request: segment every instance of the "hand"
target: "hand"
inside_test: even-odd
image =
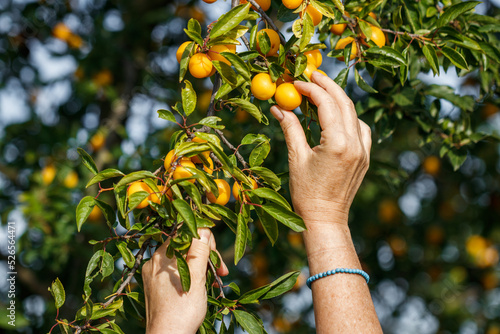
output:
[[[166,255],[168,241],[159,247],[149,261],[143,265],[142,274],[145,293],[147,325],[146,332],[149,334],[164,333],[195,333],[204,320],[207,309],[207,295],[205,285],[208,260],[211,250],[216,250],[216,244],[210,229],[198,229],[200,239],[193,239],[186,258],[191,274],[191,287],[188,293],[183,292],[176,263],[176,258],[169,259]],[[217,272],[219,276],[225,276],[229,271],[223,262]]]
[[[371,143],[371,132],[369,126],[362,121],[358,119],[353,103],[340,86],[329,78],[315,71],[312,76],[313,83],[295,81],[295,86],[298,91],[305,96],[310,97],[313,103],[318,106],[318,118],[322,129],[320,145],[310,148],[306,140],[305,134],[297,117],[293,112],[284,111],[277,106],[272,106],[271,111],[280,123],[284,133],[289,152],[289,162],[290,188],[292,200],[296,212],[303,217],[306,222],[321,221],[326,218],[332,220],[332,209],[340,221],[347,223],[347,217],[350,206],[368,168]]]

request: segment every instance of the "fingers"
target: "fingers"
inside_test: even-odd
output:
[[[285,137],[286,142],[289,152],[289,156],[291,159],[303,157],[310,149],[300,122],[294,112],[286,111],[277,106],[273,106],[271,109],[271,112],[275,118],[279,121]]]
[[[359,120],[359,124],[361,133],[361,139],[367,156],[367,160],[369,163],[370,159],[370,153],[372,141],[371,134],[371,130],[369,126],[365,123],[363,121]]]
[[[321,127],[324,130],[341,129],[344,125],[341,110],[334,99],[326,90],[314,83],[295,81],[294,84],[297,91],[303,95],[310,97],[312,101],[318,108],[318,116]]]
[[[355,129],[359,132],[358,118],[352,101],[341,87],[331,79],[317,72],[313,72],[312,78],[313,82],[323,88],[335,101],[339,109],[345,123],[346,129],[349,133]]]
[[[206,280],[206,273],[207,269],[208,261],[210,254],[211,247],[210,242],[212,234],[210,230],[205,228],[201,228],[203,229],[198,229],[198,233],[200,237],[200,239],[193,238],[191,246],[187,254],[186,261],[188,264],[192,279],[198,283],[204,283]]]

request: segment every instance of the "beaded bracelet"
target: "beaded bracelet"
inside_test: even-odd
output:
[[[311,288],[311,283],[321,278],[325,277],[339,273],[358,274],[365,278],[365,279],[368,285],[369,280],[369,276],[365,271],[358,269],[336,268],[336,269],[317,274],[312,276],[307,279],[306,283],[309,288]]]

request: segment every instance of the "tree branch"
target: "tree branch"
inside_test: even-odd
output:
[[[217,129],[213,129],[216,133],[221,139],[225,145],[233,151],[237,158],[243,166],[243,168],[248,168],[248,164],[247,163],[244,159],[242,155],[238,152],[237,148],[232,145],[227,139],[224,135],[222,131]]]
[[[223,285],[222,281],[220,277],[217,273],[215,268],[210,258],[209,258],[208,262],[210,269],[212,272],[219,286],[220,291],[220,295],[224,298],[225,298],[225,295],[223,291]]]
[[[107,302],[102,305],[103,308],[105,308],[111,304],[122,292],[127,285],[129,284],[137,270],[142,260],[144,253],[148,247],[151,241],[151,239],[147,239],[143,244],[141,248],[135,257],[136,259],[134,265],[128,274],[126,278],[119,287],[116,292]]]

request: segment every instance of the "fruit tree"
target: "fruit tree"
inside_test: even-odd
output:
[[[500,14],[495,2],[450,0],[442,1],[239,0],[103,1],[80,3],[52,1],[0,4],[9,15],[0,17],[0,75],[5,83],[0,89],[0,139],[0,221],[19,221],[17,277],[18,331],[77,333],[90,332],[119,333],[144,331],[145,313],[141,268],[158,246],[168,239],[167,256],[176,259],[184,292],[192,285],[185,256],[200,226],[213,230],[223,259],[234,264],[227,279],[216,275],[221,258],[212,251],[207,274],[208,311],[198,333],[235,333],[238,327],[249,333],[309,333],[314,323],[309,291],[305,285],[308,272],[301,235],[306,226],[289,203],[287,155],[281,129],[268,110],[273,104],[298,114],[310,147],[318,145],[321,132],[316,105],[296,90],[293,81],[309,81],[314,70],[330,77],[352,97],[358,114],[373,130],[372,165],[350,213],[350,230],[364,268],[372,277],[370,286],[382,327],[388,332],[446,333],[451,332],[500,333],[498,296],[500,228],[495,223],[500,212],[499,106]],[[0,327],[11,330],[2,312]]]

